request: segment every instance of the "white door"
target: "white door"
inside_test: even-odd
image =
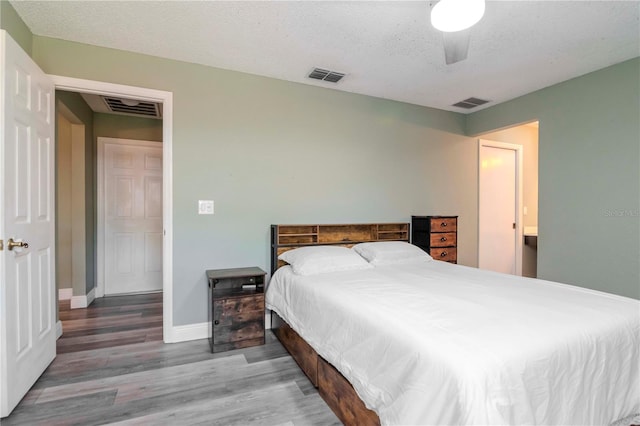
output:
[[[521,157],[521,146],[481,140],[479,146],[479,259],[478,264],[479,268],[510,274],[521,275],[521,245],[519,227],[519,196],[521,192],[519,184],[519,171],[518,164]]]
[[[52,82],[16,43],[4,31],[0,31],[1,65],[2,85],[0,89],[0,138],[0,237],[3,241],[0,264],[0,417],[7,417],[55,357],[56,349],[55,317],[54,224],[54,87]],[[24,243],[24,247],[11,247],[11,240]]]
[[[162,151],[162,143],[153,142],[103,138],[99,138],[99,171],[103,176],[99,183],[104,191],[99,195],[101,216],[104,220],[101,232],[104,238],[104,294],[108,295],[162,290]]]

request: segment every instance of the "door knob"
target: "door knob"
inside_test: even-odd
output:
[[[13,250],[14,247],[26,248],[30,247],[29,246],[27,242],[19,241],[14,241],[13,238],[10,238],[7,242],[7,246],[9,251]]]

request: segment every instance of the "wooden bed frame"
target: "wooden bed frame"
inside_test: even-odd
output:
[[[380,425],[380,420],[375,412],[367,408],[347,379],[334,367],[324,359],[276,313],[272,311],[271,316],[272,331],[295,360],[301,369],[318,389],[321,396],[341,421],[346,425]],[[349,247],[361,242],[384,241],[409,241],[409,223],[381,223],[377,224],[304,225],[271,225],[271,274],[285,263],[278,260],[278,256],[285,251],[304,246],[325,245],[336,245]]]

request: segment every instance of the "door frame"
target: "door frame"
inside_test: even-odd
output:
[[[163,231],[164,235],[163,247],[163,342],[168,343],[177,341],[173,325],[173,205],[172,190],[173,186],[172,159],[173,111],[173,93],[167,91],[96,81],[56,75],[48,75],[52,78],[56,90],[60,90],[118,97],[129,97],[144,101],[163,103],[163,140],[162,144],[163,152]]]
[[[145,147],[162,148],[162,142],[154,141],[127,139],[123,138],[97,137],[97,144],[97,221],[96,232],[97,230],[96,267],[96,272],[97,276],[95,293],[97,297],[103,297],[106,289],[105,278],[106,251],[105,246],[105,207],[106,203],[105,198],[105,163],[104,150],[106,144]]]
[[[72,237],[75,231],[82,234],[81,238],[73,238],[71,242],[71,254],[69,260],[73,265],[80,265],[71,268],[71,278],[68,284],[72,286],[67,293],[71,308],[84,308],[90,300],[88,295],[79,295],[73,296],[74,285],[81,284],[81,288],[86,289],[86,229],[84,220],[85,210],[84,206],[85,202],[84,160],[85,156],[85,125],[64,103],[54,100],[56,111],[71,124],[71,183],[70,191],[76,185],[81,186],[80,190],[72,191],[71,200],[80,202],[83,206],[81,210],[71,209]],[[57,280],[59,271],[60,250],[56,250],[56,268]],[[59,333],[58,338],[62,333],[62,326],[61,321],[57,320],[57,328]],[[56,191],[60,189],[57,177],[55,183]],[[75,196],[73,192],[81,194],[79,201]],[[60,290],[56,294],[57,299],[61,301]],[[59,158],[55,158],[55,163],[58,168]],[[56,116],[56,125],[59,125],[59,117]],[[56,153],[58,150],[58,140],[56,140]],[[82,161],[74,160],[77,155]],[[78,156],[78,150],[83,151]],[[61,218],[58,214],[57,219]],[[80,175],[81,179],[77,179]]]
[[[522,273],[523,237],[523,151],[523,146],[517,144],[493,141],[484,139],[478,139],[477,159],[478,171],[478,237],[478,254],[477,263],[479,267],[480,255],[480,238],[481,232],[480,213],[480,205],[482,196],[480,155],[482,146],[511,150],[515,151],[516,159],[515,163],[516,169],[516,195],[516,207],[515,262],[515,274],[521,277]]]

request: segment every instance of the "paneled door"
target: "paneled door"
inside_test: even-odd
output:
[[[1,77],[0,98],[0,240],[0,365],[0,417],[7,417],[56,356],[54,241],[54,84],[5,31],[0,30]]]
[[[479,233],[478,264],[479,268],[510,274],[521,275],[522,235],[520,228],[520,210],[522,186],[520,176],[522,147],[517,145],[481,140],[479,146]]]
[[[103,256],[104,274],[104,294],[108,295],[157,291],[162,290],[162,245],[163,241],[162,214],[162,144],[157,142],[104,138],[99,138],[99,186],[103,187],[99,194],[99,231],[102,235],[103,248],[98,255]]]

